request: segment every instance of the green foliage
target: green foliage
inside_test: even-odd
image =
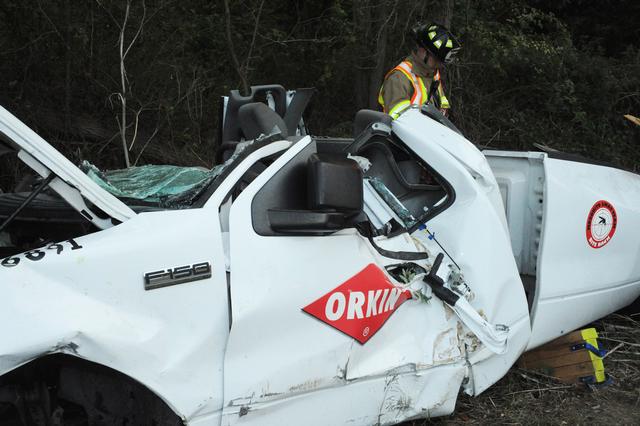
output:
[[[623,114],[640,110],[638,46],[629,46],[620,58],[604,56],[601,50],[592,49],[601,41],[586,42],[586,35],[576,33],[569,20],[544,7],[536,7],[540,2],[482,1],[471,16],[455,15],[466,36],[464,59],[455,72],[454,98],[457,102],[454,117],[471,139],[494,148],[533,149],[532,143],[539,143],[556,149],[582,154],[589,157],[612,162],[634,169],[639,158],[632,148],[638,132],[624,122]],[[595,15],[590,22],[600,26],[607,17]],[[577,38],[588,47],[581,48],[574,42]],[[576,5],[580,1],[565,1],[565,6]]]
[[[495,148],[532,149],[534,142],[635,168],[640,155],[636,147],[638,130],[622,118],[623,113],[640,114],[640,47],[636,20],[640,4],[629,0],[594,2],[583,0],[515,0],[444,1],[440,0],[322,0],[308,3],[299,0],[229,0],[231,37],[241,69],[250,84],[279,83],[289,88],[314,86],[318,91],[306,120],[315,134],[349,135],[354,112],[363,107],[375,107],[375,97],[384,74],[407,53],[407,32],[416,20],[447,20],[446,5],[450,5],[453,31],[461,35],[464,47],[460,63],[448,69],[445,78],[453,106],[452,118],[472,141]],[[118,138],[120,71],[118,40],[127,2],[121,0],[30,2],[4,0],[0,6],[0,103],[32,126],[76,162],[87,158],[103,169],[121,167],[123,160]],[[225,33],[226,23],[223,3],[198,0],[132,0],[125,40],[131,41],[144,16],[141,33],[126,58],[128,139],[133,162],[212,166],[217,140],[219,96],[242,85],[231,57]],[[8,179],[16,172],[5,168],[0,174]]]

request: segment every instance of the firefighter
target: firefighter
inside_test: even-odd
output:
[[[390,114],[394,120],[410,105],[421,105],[431,100],[446,116],[450,106],[445,94],[440,72],[444,68],[444,64],[450,63],[460,49],[461,45],[447,28],[438,24],[419,24],[411,30],[411,37],[415,42],[415,46],[410,55],[393,69],[388,72],[380,89],[378,100],[384,112]]]

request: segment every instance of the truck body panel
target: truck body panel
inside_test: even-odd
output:
[[[161,399],[185,425],[280,424],[303,421],[312,424],[392,424],[416,418],[451,414],[460,388],[476,396],[502,377],[522,353],[627,304],[639,295],[640,176],[617,169],[555,158],[546,153],[480,152],[472,143],[419,108],[410,108],[393,122],[381,122],[351,140],[335,141],[300,135],[288,138],[266,133],[252,141],[225,143],[232,152],[224,170],[189,209],[137,212],[100,187],[7,111],[0,109],[0,129],[4,148],[11,149],[96,228],[93,233],[59,242],[45,241],[28,251],[0,259],[1,323],[5,324],[0,346],[0,389],[14,389],[13,374],[52,354],[63,354],[108,367],[143,385],[154,396]],[[362,206],[355,211],[336,208],[362,182]],[[435,295],[438,281],[454,300]],[[336,183],[333,175],[352,176],[358,179]],[[473,312],[468,316],[457,304],[458,299]],[[497,335],[503,346],[488,341]],[[269,114],[255,109],[268,122]]]
[[[0,314],[4,329],[0,343],[0,375],[40,357],[60,353],[82,358],[120,371],[151,389],[184,418],[220,410],[222,405],[223,358],[229,331],[227,284],[223,264],[217,259],[223,259],[220,234],[215,228],[215,216],[205,209],[174,212],[145,213],[113,228],[65,242],[53,244],[5,259],[0,269],[3,307]],[[211,278],[145,291],[143,274],[203,263],[211,264]]]
[[[637,262],[640,245],[636,231],[639,227],[640,176],[611,166],[578,161],[575,157],[567,159],[560,155],[553,158],[545,153],[523,153],[504,151],[485,151],[500,187],[510,225],[512,246],[523,280],[534,279],[531,298],[532,336],[527,349],[534,348],[627,305],[637,297],[640,287],[640,269]]]

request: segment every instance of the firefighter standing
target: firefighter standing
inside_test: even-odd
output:
[[[440,71],[446,63],[450,63],[460,48],[460,44],[446,27],[436,24],[420,24],[413,28],[411,35],[415,42],[415,47],[407,58],[386,74],[378,99],[384,111],[395,119],[406,109],[411,105],[421,105],[431,100],[446,116],[449,108],[449,102],[445,95],[444,88],[440,75]]]

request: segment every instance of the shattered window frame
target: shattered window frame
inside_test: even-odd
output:
[[[411,234],[427,222],[443,212],[451,206],[455,202],[456,194],[454,187],[428,163],[422,159],[419,155],[412,150],[393,132],[391,136],[387,139],[390,145],[405,152],[408,155],[429,173],[444,190],[446,198],[444,202],[439,201],[430,208],[423,214],[417,217],[414,217],[415,221],[411,226],[405,228],[407,233]],[[401,218],[401,214],[380,194],[387,205]],[[410,213],[402,203],[385,185],[385,187],[401,205],[403,209]]]

